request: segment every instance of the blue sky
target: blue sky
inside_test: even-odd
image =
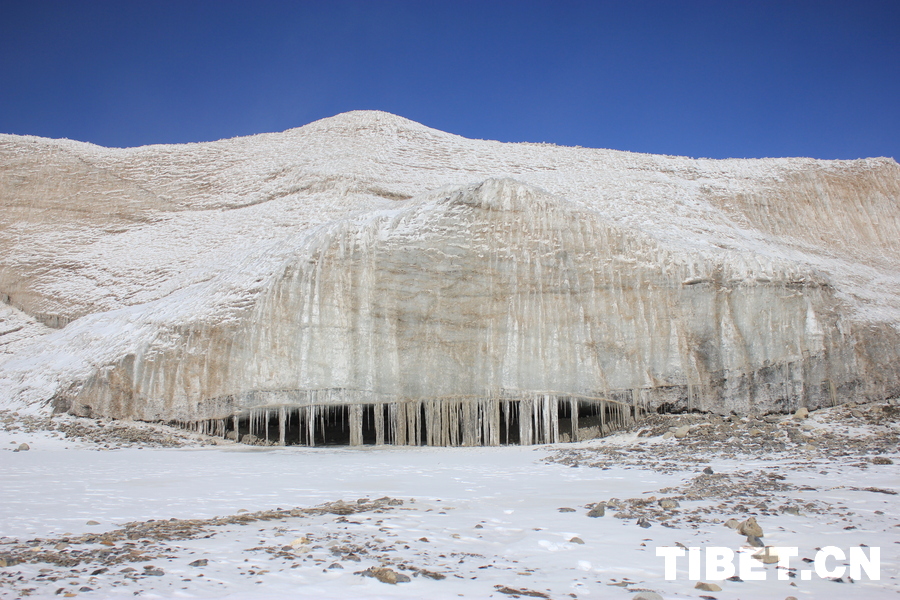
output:
[[[110,146],[203,141],[287,129],[352,109],[378,109],[398,114],[435,128],[474,138],[552,143],[700,157],[812,156],[817,158],[900,157],[900,1],[693,1],[689,0],[596,2],[466,1],[292,1],[86,1],[0,0],[0,132],[70,138]]]

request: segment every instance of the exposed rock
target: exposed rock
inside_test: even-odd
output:
[[[495,589],[497,592],[515,597],[519,597],[523,596],[528,597],[543,598],[550,599],[549,595],[545,593],[525,588],[512,588],[496,584]]]
[[[407,582],[411,580],[409,576],[399,573],[388,567],[383,567],[375,568],[373,567],[361,572],[361,575],[374,578],[381,582],[394,585],[398,583]]]
[[[663,600],[662,596],[654,592],[642,591],[630,596],[630,600]]]
[[[714,592],[722,591],[722,588],[718,585],[714,583],[696,582],[695,588],[703,591]]]
[[[688,436],[691,429],[691,427],[687,425],[676,428],[673,434],[676,439],[682,439]]]
[[[757,547],[761,548],[766,546],[759,537],[752,535],[747,535],[747,543],[752,547]]]
[[[570,538],[569,541],[571,543],[582,545],[585,543],[583,539],[577,536]]]
[[[750,517],[741,523],[738,528],[738,532],[746,536],[764,537],[763,530],[754,517]]]
[[[17,451],[26,451],[30,450],[30,446],[26,443],[22,443],[17,447]]]
[[[596,518],[605,516],[606,505],[602,502],[596,504],[591,508],[587,514],[588,517]]]
[[[805,419],[808,417],[809,413],[808,409],[805,407],[801,407],[794,413],[793,418],[799,420]]]

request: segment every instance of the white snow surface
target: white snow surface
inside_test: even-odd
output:
[[[257,599],[262,598],[507,598],[496,587],[538,591],[552,598],[630,598],[634,590],[654,590],[668,600],[701,596],[683,570],[675,582],[663,579],[663,559],[655,556],[656,546],[727,546],[737,551],[743,538],[720,523],[703,522],[696,528],[638,527],[633,519],[587,518],[584,505],[613,498],[647,497],[694,477],[704,465],[671,474],[632,468],[576,468],[541,461],[554,447],[452,448],[244,448],[125,449],[99,452],[95,446],[53,438],[44,433],[1,432],[0,448],[28,441],[32,450],[18,453],[3,451],[0,463],[0,554],[10,541],[109,531],[128,521],[177,518],[203,518],[277,508],[308,507],[331,501],[389,496],[405,503],[382,513],[364,512],[347,516],[325,515],[216,527],[214,536],[167,542],[167,556],[140,563],[124,563],[91,577],[97,565],[85,565],[57,583],[35,581],[43,564],[20,564],[0,570],[26,577],[36,599],[54,597],[58,588],[70,589],[80,597],[203,598]],[[823,459],[799,462],[782,457],[769,460],[712,459],[708,464],[718,473],[774,469],[789,475],[787,483],[817,491],[792,491],[783,497],[801,503],[812,499],[851,508],[853,519],[800,514],[759,517],[768,546],[798,546],[801,555],[791,565],[803,569],[800,558],[814,556],[816,548],[832,545],[845,549],[863,544],[881,547],[881,580],[839,584],[825,579],[779,581],[771,565],[765,581],[720,581],[719,599],[822,598],[838,593],[855,598],[896,598],[898,564],[895,497],[847,488],[898,487],[895,467],[865,471]],[[379,563],[364,553],[358,563],[342,560],[343,569],[327,568],[342,557],[331,553],[332,546],[348,544],[387,546],[391,561],[447,575],[442,581],[419,577],[391,586],[353,573]],[[306,561],[274,556],[258,548],[286,546],[304,537]],[[161,568],[164,576],[125,579],[124,566]],[[636,442],[634,435],[617,435],[600,443],[628,447]],[[644,448],[675,441],[644,439]],[[188,566],[196,559],[207,559],[207,567]],[[684,502],[682,508],[697,507],[706,501]],[[1,597],[18,597],[8,588],[0,590]],[[827,468],[830,474],[826,481],[816,471]],[[627,589],[610,585],[627,581]],[[94,591],[79,594],[84,584]],[[569,541],[577,535],[585,544]]]

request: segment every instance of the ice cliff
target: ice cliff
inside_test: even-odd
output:
[[[456,444],[550,441],[578,435],[579,406],[602,403],[629,414],[666,407],[740,413],[790,410],[897,394],[900,309],[900,166],[892,160],[822,161],[807,159],[711,160],[463,139],[384,113],[355,111],[282,133],[199,144],[112,149],[65,140],[0,135],[0,394],[0,405],[26,410],[67,410],[81,414],[223,425],[246,418],[250,433],[269,435],[269,416],[280,422],[282,442],[286,420],[293,415],[311,444],[325,409],[342,406],[356,444],[372,430],[378,442]]]

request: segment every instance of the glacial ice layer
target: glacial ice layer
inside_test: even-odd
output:
[[[853,327],[842,322],[838,304],[826,280],[801,265],[733,251],[686,255],[671,251],[646,236],[611,225],[599,214],[506,178],[415,199],[402,208],[331,224],[308,238],[291,258],[275,272],[253,305],[235,322],[198,325],[148,341],[136,352],[93,374],[67,407],[78,413],[196,422],[245,414],[250,434],[269,429],[252,423],[263,416],[283,419],[285,406],[308,428],[315,427],[315,407],[345,406],[352,442],[361,442],[364,406],[380,441],[450,444],[501,443],[501,429],[514,422],[519,441],[559,441],[559,404],[564,402],[568,419],[594,405],[611,425],[610,406],[630,416],[665,405],[709,411],[787,410],[797,406],[823,406],[870,389],[857,373],[877,358],[857,343]],[[567,420],[569,439],[580,435]]]
[[[669,409],[759,413],[891,397],[900,393],[900,168],[894,160],[816,161],[811,159],[711,160],[463,139],[381,112],[353,112],[285,132],[202,144],[111,149],[70,141],[0,136],[0,407],[182,423],[212,433],[279,443],[386,443],[460,445],[551,442],[603,435],[645,411]]]

